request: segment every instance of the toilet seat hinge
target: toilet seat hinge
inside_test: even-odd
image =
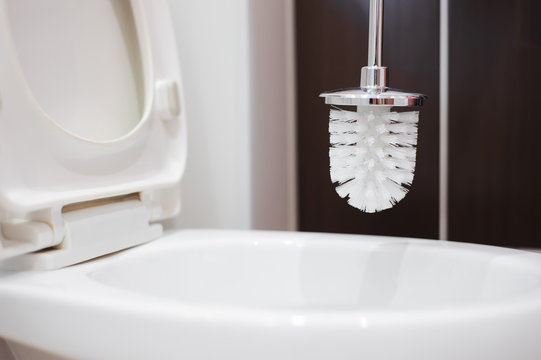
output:
[[[47,214],[53,222],[49,224],[34,221],[13,225],[3,225],[2,230],[5,236],[11,239],[16,239],[19,244],[18,251],[13,251],[9,259],[0,262],[0,268],[15,269],[52,269],[66,266],[84,261],[144,243],[158,237],[162,234],[162,225],[150,223],[152,210],[146,202],[141,200],[138,194],[130,194],[117,197],[67,205],[57,211],[51,211]],[[7,245],[13,245],[14,240],[7,240]],[[4,250],[0,249],[0,256]],[[21,252],[26,254],[18,256]]]

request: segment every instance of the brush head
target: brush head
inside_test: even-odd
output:
[[[371,213],[380,211],[390,208],[403,199],[413,181],[416,155],[418,111],[402,112],[391,112],[391,106],[359,106],[357,112],[338,109],[331,109],[329,126],[330,138],[330,174],[332,182],[337,184],[336,191],[343,198],[347,198],[350,205],[363,211]]]

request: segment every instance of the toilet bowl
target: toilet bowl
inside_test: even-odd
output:
[[[73,266],[51,271],[0,271],[0,335],[7,339],[5,347],[19,360],[86,359],[175,359],[296,360],[357,359],[452,360],[456,359],[537,360],[541,351],[538,336],[541,330],[541,255],[514,250],[468,244],[390,237],[307,233],[210,230],[181,230],[166,233],[158,240]]]
[[[189,230],[163,231],[160,222],[180,212],[181,194],[179,187],[186,159],[186,125],[181,77],[166,0],[0,0],[0,281],[0,360],[106,359],[343,359],[440,359],[539,359],[541,347],[537,337],[541,330],[541,254],[476,245],[373,236],[279,232]]]

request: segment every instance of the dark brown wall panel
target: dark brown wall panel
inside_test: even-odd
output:
[[[507,246],[526,246],[541,247],[541,211],[540,150],[541,118],[538,105],[541,99],[541,21],[541,2],[537,0],[452,0],[450,4],[450,207],[449,225],[450,239],[455,240]]]
[[[394,208],[375,214],[365,214],[351,207],[336,194],[329,177],[328,145],[328,108],[318,96],[322,91],[351,86],[358,86],[361,66],[366,65],[368,16],[369,0],[296,0],[298,108],[298,158],[299,226],[302,231],[314,231],[358,233],[438,238],[438,135],[439,13],[439,1],[429,0],[385,0],[383,65],[390,68],[390,83],[392,87],[418,91],[428,95],[429,99],[421,109],[419,132],[417,166],[414,182],[409,194]]]

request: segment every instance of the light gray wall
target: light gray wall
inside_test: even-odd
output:
[[[170,7],[178,44],[188,120],[188,162],[182,185],[183,208],[179,217],[172,223],[175,227],[259,229],[294,229],[296,222],[295,190],[294,111],[293,0],[208,0],[200,1],[170,0]]]
[[[182,227],[231,228],[251,228],[251,190],[252,185],[251,172],[250,69],[248,0],[213,0],[195,1],[171,0],[170,7],[176,34],[182,72],[188,122],[188,162],[182,185],[183,210],[177,224]]]
[[[252,195],[252,226],[257,229],[294,230],[297,226],[296,169],[296,98],[295,87],[294,0],[252,0],[250,13],[251,23],[252,81],[252,170],[253,174]]]

